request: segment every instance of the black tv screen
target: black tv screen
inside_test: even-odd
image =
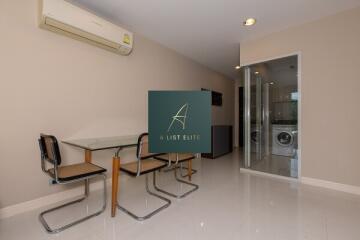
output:
[[[204,88],[200,89],[203,91],[211,91],[212,99],[212,105],[217,106],[222,106],[222,93],[214,91],[209,90]]]

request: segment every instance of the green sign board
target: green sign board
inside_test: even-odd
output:
[[[149,116],[148,120],[149,132],[149,151],[155,153],[166,153],[170,152],[185,153],[206,153],[211,152],[211,93],[207,91],[149,91],[148,98],[148,111]]]

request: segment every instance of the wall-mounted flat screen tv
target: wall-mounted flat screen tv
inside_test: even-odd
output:
[[[212,91],[208,89],[203,88],[200,90],[205,91],[211,91],[212,99],[212,105],[217,106],[222,106],[222,93],[214,91]]]

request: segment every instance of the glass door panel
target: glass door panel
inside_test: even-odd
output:
[[[245,156],[244,167],[253,170],[285,176],[292,177],[297,177],[297,71],[294,67],[295,63],[297,64],[297,56],[293,56],[286,59],[274,60],[264,63],[248,66],[244,68],[244,93],[245,97],[244,112],[244,130]],[[286,68],[290,63],[290,69]]]

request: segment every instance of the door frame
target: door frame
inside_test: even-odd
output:
[[[302,84],[301,86],[302,80],[302,55],[301,51],[297,51],[295,52],[291,52],[287,54],[279,55],[275,56],[252,61],[252,62],[241,63],[240,66],[241,68],[255,64],[257,64],[269,61],[293,56],[297,56],[298,74],[297,78],[298,94],[298,105],[297,103],[298,111],[298,140],[297,138],[298,144],[298,175],[297,180],[300,181],[302,177],[302,167],[301,169],[302,163],[302,109]],[[258,171],[248,169],[245,170],[251,171],[255,171],[257,173],[261,173]],[[266,175],[272,175],[277,176],[279,175],[266,173]],[[295,178],[289,177],[290,179],[294,179]]]
[[[238,96],[238,127],[238,146],[236,147],[244,147],[244,108],[243,106],[245,102],[244,99],[245,98],[244,93],[244,86],[238,86],[236,85]],[[242,99],[239,98],[242,97]]]

